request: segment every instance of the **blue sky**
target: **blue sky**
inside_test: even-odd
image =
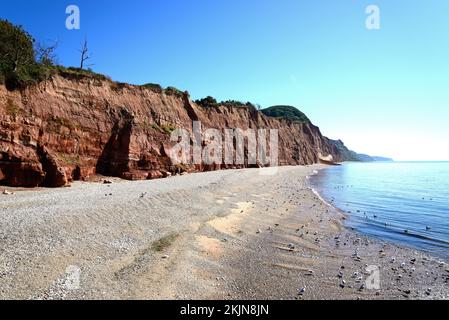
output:
[[[224,100],[233,99],[257,103],[265,107],[277,104],[288,104],[296,106],[306,113],[326,136],[342,139],[351,149],[369,154],[390,156],[400,160],[449,160],[449,0],[370,0],[280,0],[276,1],[250,0],[134,0],[122,1],[0,0],[0,17],[22,25],[39,41],[59,40],[58,54],[60,63],[67,66],[79,65],[78,48],[85,37],[89,40],[94,71],[110,75],[115,80],[139,84],[152,82],[167,86],[172,85],[190,92],[193,98],[211,95]],[[81,29],[68,31],[65,27],[66,7],[71,4],[79,5],[81,13]],[[365,28],[366,6],[374,4],[380,8],[381,30],[369,30]]]

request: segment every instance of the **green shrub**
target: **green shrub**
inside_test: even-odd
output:
[[[159,84],[150,83],[146,83],[148,84],[141,85],[141,87],[155,92],[160,93],[164,90],[163,89]]]
[[[200,99],[195,101],[195,103],[204,108],[210,108],[218,106],[218,103],[216,99],[210,96],[207,97],[202,99]]]
[[[180,90],[174,87],[168,87],[164,90],[165,92],[165,94],[170,95],[179,96],[177,97],[182,97],[184,94],[185,93]]]
[[[154,123],[153,125],[152,123],[150,127],[154,130],[161,131],[163,130],[158,126],[158,125]]]
[[[9,90],[19,89],[33,83],[41,81],[45,77],[44,70],[36,61],[35,57],[34,44],[35,40],[20,26],[16,26],[10,23],[9,21],[0,19],[0,73],[2,76],[3,81]]]
[[[165,124],[167,125],[162,125],[161,128],[165,133],[170,134],[177,129],[176,128],[176,127],[170,124]]]
[[[278,106],[274,106],[261,110],[262,113],[269,117],[272,117],[285,119],[290,120],[294,122],[305,123],[309,123],[310,121],[307,116],[296,108],[291,106],[287,106],[282,105]]]

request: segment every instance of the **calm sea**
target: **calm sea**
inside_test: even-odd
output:
[[[380,162],[376,163],[346,163],[341,166],[330,167],[309,178],[312,186],[327,202],[347,213],[347,225],[364,234],[424,250],[445,258],[449,259],[449,162]]]

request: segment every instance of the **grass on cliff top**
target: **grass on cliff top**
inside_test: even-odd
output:
[[[104,81],[108,80],[111,81],[110,77],[95,72],[90,69],[83,69],[71,67],[66,67],[58,65],[59,66],[52,66],[51,69],[54,75],[55,74],[59,75],[62,77],[70,79],[77,80],[85,78],[93,79],[97,80]]]
[[[252,110],[257,110],[257,106],[250,102],[248,102],[244,103],[240,101],[234,100],[230,100],[218,102],[214,97],[208,96],[208,97],[201,99],[196,100],[195,103],[204,108],[215,108],[221,106],[237,108],[244,108],[254,111]]]
[[[184,92],[180,90],[175,87],[169,86],[164,90],[165,94],[170,95],[179,96],[177,97],[182,97],[184,94]]]
[[[290,120],[294,122],[305,123],[310,123],[309,119],[304,113],[300,111],[296,108],[291,106],[280,105],[278,106],[274,106],[261,110],[262,113],[267,116],[270,117],[285,119]]]
[[[160,93],[164,90],[163,89],[161,85],[153,83],[148,83],[143,85],[139,86],[142,88],[143,88]]]

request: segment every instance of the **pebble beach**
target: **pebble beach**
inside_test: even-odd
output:
[[[200,173],[149,181],[126,181],[108,177],[109,183],[77,182],[68,188],[52,189],[14,190],[0,187],[0,299],[293,299],[449,299],[449,264],[419,251],[364,236],[344,227],[345,215],[324,202],[309,187],[307,177],[324,165],[292,167],[280,167],[274,175],[268,174],[267,169],[230,170]]]

